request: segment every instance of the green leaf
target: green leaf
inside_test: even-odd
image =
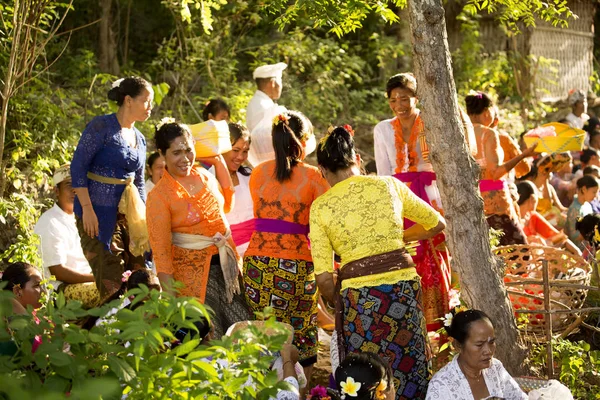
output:
[[[179,357],[189,353],[193,350],[198,347],[201,341],[198,339],[192,339],[180,345],[175,348],[175,355]]]
[[[112,372],[116,374],[120,379],[126,382],[130,381],[136,377],[136,373],[134,369],[124,360],[112,355],[108,356],[108,363]]]
[[[49,360],[51,364],[61,367],[69,365],[72,361],[71,356],[65,353],[61,352],[56,352],[49,354]]]

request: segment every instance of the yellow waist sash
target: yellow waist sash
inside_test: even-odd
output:
[[[87,177],[91,180],[106,184],[121,185],[126,185],[118,205],[118,212],[125,215],[128,228],[128,233],[130,238],[129,249],[134,256],[141,256],[146,252],[150,250],[149,239],[146,221],[146,212],[145,205],[141,198],[137,189],[133,182],[133,178],[123,179],[107,177],[88,172]]]

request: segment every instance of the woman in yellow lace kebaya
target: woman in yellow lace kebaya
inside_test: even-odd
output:
[[[495,112],[492,101],[485,93],[477,92],[465,97],[467,112],[474,126],[477,145],[477,153],[475,157],[482,170],[482,175],[479,184],[480,191],[484,201],[484,212],[488,225],[492,228],[503,231],[503,235],[500,238],[500,245],[521,244],[526,244],[527,240],[520,223],[517,211],[517,207],[512,198],[506,180],[508,173],[512,170],[524,159],[533,155],[537,144],[525,149],[522,153],[509,160],[504,161],[504,153],[501,146],[498,132],[491,126],[495,118]]]
[[[404,248],[404,241],[424,240],[440,232],[446,227],[443,217],[424,201],[411,192],[405,184],[392,177],[359,176],[360,157],[356,154],[350,126],[336,128],[322,140],[317,149],[318,164],[331,189],[313,201],[310,212],[310,231],[311,249],[318,286],[323,296],[336,304],[336,339],[341,362],[346,352],[375,352],[386,360],[392,368],[396,390],[396,399],[424,399],[431,374],[425,318],[421,301],[421,287],[420,280],[411,258]],[[341,257],[341,265],[335,285],[333,278],[333,261],[334,253]],[[404,217],[417,223],[404,231]]]

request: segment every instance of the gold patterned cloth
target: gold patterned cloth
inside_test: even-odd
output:
[[[127,226],[130,239],[129,248],[130,252],[135,256],[141,256],[146,252],[150,250],[149,237],[146,222],[146,208],[144,203],[141,198],[137,189],[133,182],[133,178],[123,179],[107,177],[88,172],[87,177],[92,180],[106,184],[121,185],[125,185],[125,189],[119,202],[118,209],[119,213],[124,214],[126,218]]]

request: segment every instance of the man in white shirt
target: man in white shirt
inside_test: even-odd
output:
[[[247,106],[246,113],[246,125],[251,134],[252,142],[249,152],[249,161],[253,166],[272,158],[273,154],[271,134],[271,119],[275,117],[278,113],[285,111],[285,107],[279,106],[274,101],[280,98],[282,90],[282,74],[288,64],[282,63],[270,65],[264,65],[255,69],[253,76],[257,85],[257,90]]]
[[[53,276],[57,279],[51,283],[64,292],[66,298],[70,300],[80,300],[86,308],[98,305],[100,298],[94,279],[91,268],[84,254],[82,249],[73,211],[73,206],[75,194],[71,185],[70,165],[66,164],[57,169],[53,178],[53,182],[57,200],[54,206],[42,214],[34,228],[34,233],[40,237],[40,250],[44,271],[44,276],[48,279]]]
[[[585,122],[589,119],[589,115],[586,114],[587,110],[587,98],[585,93],[581,90],[571,90],[567,100],[572,109],[572,112],[566,116],[566,120],[569,126],[579,129],[583,129]]]

